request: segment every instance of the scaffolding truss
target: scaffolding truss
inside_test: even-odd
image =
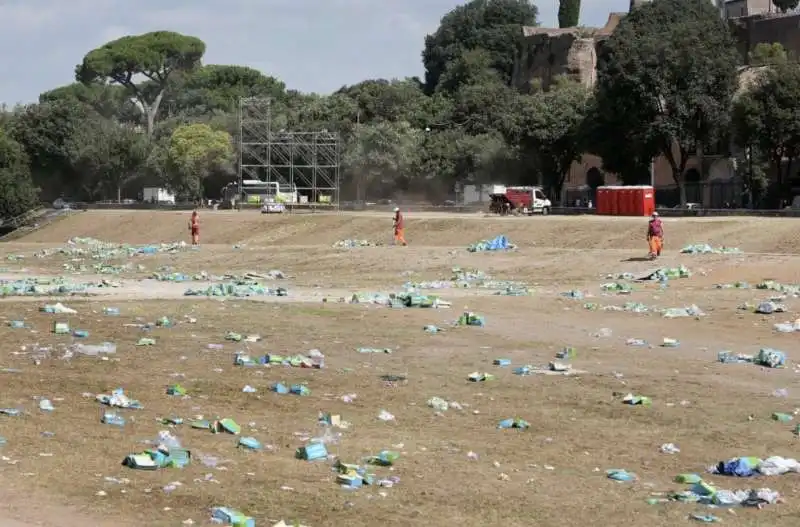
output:
[[[269,183],[277,183],[282,192],[296,192],[299,203],[339,208],[340,181],[340,139],[338,134],[327,131],[299,131],[273,130],[271,100],[262,98],[242,98],[239,102],[239,185],[241,194],[244,180],[257,180]]]

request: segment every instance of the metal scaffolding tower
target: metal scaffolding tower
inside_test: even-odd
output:
[[[239,102],[239,158],[238,169],[240,195],[244,180],[258,180],[266,182],[277,182],[283,192],[297,192],[300,203],[307,203],[311,206],[323,206],[339,208],[340,190],[340,140],[339,135],[326,130],[294,132],[272,129],[271,100],[260,98],[242,98]]]

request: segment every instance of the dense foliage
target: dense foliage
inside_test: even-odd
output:
[[[438,201],[448,199],[458,184],[498,183],[542,185],[552,198],[559,200],[569,166],[586,151],[602,156],[604,169],[630,184],[646,181],[651,158],[662,154],[672,167],[676,186],[684,188],[684,170],[689,157],[713,144],[725,144],[751,198],[763,189],[764,174],[777,173],[779,184],[786,186],[793,162],[800,154],[800,69],[779,45],[761,46],[748,57],[763,70],[743,93],[737,94],[739,59],[728,28],[708,0],[654,0],[630,13],[601,48],[597,85],[592,89],[564,78],[545,91],[520,92],[510,83],[522,41],[521,25],[536,25],[537,7],[527,0],[473,0],[444,15],[438,29],[425,39],[422,57],[426,79],[370,79],[326,95],[299,93],[288,88],[280,80],[243,65],[202,65],[206,45],[195,37],[164,31],[120,38],[88,52],[76,68],[76,82],[41,94],[38,103],[0,111],[0,218],[22,213],[39,199],[48,201],[62,195],[77,200],[118,200],[137,197],[143,186],[162,186],[177,192],[183,199],[218,198],[221,185],[237,178],[238,101],[245,96],[272,100],[272,129],[291,131],[328,130],[340,134],[343,199],[369,200],[410,196]],[[561,0],[560,25],[576,25],[580,1]]]
[[[580,14],[581,0],[560,0],[558,14],[559,28],[569,28],[578,26]]]

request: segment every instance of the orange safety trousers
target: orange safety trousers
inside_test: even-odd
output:
[[[395,244],[399,244],[404,246],[408,245],[404,237],[404,229],[402,228],[395,228],[394,231],[394,240]]]
[[[650,254],[656,256],[660,256],[663,246],[663,238],[660,236],[650,236],[648,240]]]

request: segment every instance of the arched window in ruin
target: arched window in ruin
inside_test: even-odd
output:
[[[701,177],[700,173],[697,169],[693,168],[685,172],[684,178],[685,183],[698,183],[701,181]]]
[[[596,167],[591,167],[586,173],[586,185],[593,190],[595,190],[599,187],[605,185],[605,176],[601,170]]]

